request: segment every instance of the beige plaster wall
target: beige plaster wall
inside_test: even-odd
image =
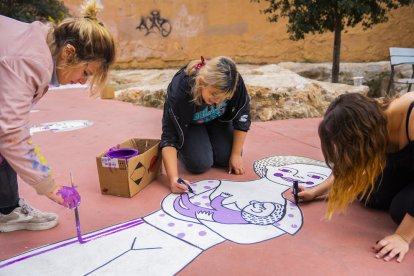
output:
[[[270,23],[266,20],[267,16],[258,12],[268,3],[255,4],[248,0],[109,0],[101,0],[104,8],[100,15],[100,19],[112,30],[117,44],[117,68],[153,68],[174,67],[185,64],[189,60],[197,58],[202,55],[207,58],[219,55],[226,55],[232,57],[237,63],[276,63],[284,61],[309,62],[330,62],[332,58],[333,34],[309,35],[303,40],[295,42],[290,40],[286,30],[286,22],[283,18],[277,23]],[[342,40],[341,61],[348,62],[360,62],[388,60],[388,47],[414,47],[414,7],[408,7],[391,12],[387,23],[377,25],[367,31],[363,31],[361,26],[343,31]],[[167,19],[172,28],[169,36],[163,37],[159,31],[153,28],[154,32],[147,35],[145,31],[136,29],[141,21],[141,17],[148,17],[153,10],[159,10],[161,19]],[[81,0],[64,0],[65,5],[70,8],[73,14],[78,14]]]

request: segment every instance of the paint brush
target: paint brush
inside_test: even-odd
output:
[[[293,194],[295,202],[295,204],[298,204],[299,199],[298,195],[299,191],[299,188],[298,183],[300,183],[296,180],[294,180],[293,183]]]
[[[178,178],[177,182],[186,186],[189,192],[190,192],[194,194],[194,192],[191,187],[190,185],[189,185],[180,178]]]
[[[82,238],[80,224],[80,222],[78,208],[77,205],[74,209],[75,215],[76,226],[78,242],[82,244],[86,242]],[[76,189],[75,188],[73,180],[72,174],[70,171],[70,176],[71,184],[72,188]]]

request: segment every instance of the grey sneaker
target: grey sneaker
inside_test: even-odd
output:
[[[0,232],[10,232],[18,230],[44,230],[49,229],[57,225],[58,221],[58,215],[53,213],[45,213],[30,206],[24,199],[19,199],[19,207],[15,208],[9,215],[0,214]]]

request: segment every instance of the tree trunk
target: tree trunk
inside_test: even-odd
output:
[[[338,83],[340,67],[340,59],[341,41],[342,21],[342,17],[338,14],[336,18],[334,34],[334,42],[333,55],[332,76],[332,80],[331,78],[332,83]]]

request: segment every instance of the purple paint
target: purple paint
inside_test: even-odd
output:
[[[89,241],[104,237],[110,235],[127,229],[130,228],[137,226],[144,223],[143,220],[142,222],[136,223],[127,227],[122,228],[118,230],[114,231],[104,234],[97,234],[93,236],[88,237],[88,240],[84,242],[89,242]]]
[[[81,198],[79,194],[75,188],[72,183],[72,187],[62,186],[56,193],[56,195],[59,195],[63,200],[64,201],[60,204],[67,208],[71,209],[76,207],[80,204]]]
[[[137,226],[144,223],[143,219],[140,219],[133,221],[111,229],[109,229],[98,234],[95,234],[87,237],[85,240],[89,241],[95,239],[105,236],[113,234],[123,230]],[[78,241],[74,240],[45,250],[25,256],[12,261],[6,263],[2,265],[0,265],[0,268],[2,268],[10,265],[42,254],[73,244],[77,242]],[[112,231],[115,230],[117,231]]]
[[[119,149],[110,149],[106,154],[107,157],[111,158],[128,159],[137,155],[138,155],[138,150],[133,148],[123,148]]]
[[[126,224],[121,225],[117,227],[92,235],[89,236],[85,239],[90,239],[88,240],[99,238],[100,236],[104,236],[117,232],[121,231],[125,229],[133,227],[141,224],[145,222],[139,218],[138,220],[130,222]],[[112,231],[115,230],[117,231]],[[104,234],[106,235],[101,235]]]

